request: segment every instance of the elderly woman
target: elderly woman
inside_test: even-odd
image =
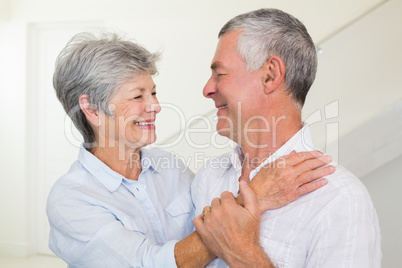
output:
[[[161,111],[156,94],[156,87],[151,76],[157,73],[155,62],[158,57],[137,44],[123,40],[114,34],[104,35],[98,38],[88,33],[82,33],[73,38],[58,57],[54,77],[54,86],[59,100],[84,138],[84,142],[80,149],[77,161],[73,163],[69,171],[56,182],[49,195],[47,209],[50,226],[50,249],[73,267],[148,267],[203,266],[216,257],[205,246],[193,227],[194,209],[191,198],[190,190],[193,174],[171,154],[158,150],[146,150],[142,148],[155,141],[155,117]],[[322,176],[309,169],[325,164],[321,162],[312,167],[311,163],[305,164],[306,168],[296,173],[286,168],[265,169],[250,183],[259,192],[259,201],[284,205],[306,192],[314,190],[326,183],[321,180],[303,186],[303,191],[293,191],[301,185]],[[283,173],[290,181],[283,195],[274,194],[270,196],[267,189],[279,186],[278,180],[284,180]],[[295,154],[288,159],[293,159],[293,165],[303,165],[303,161],[315,154]],[[300,175],[309,173],[309,179]],[[159,165],[163,161],[169,165]]]

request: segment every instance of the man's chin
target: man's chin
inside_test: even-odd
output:
[[[219,135],[227,138],[233,140],[233,135],[232,130],[231,130],[227,128],[219,128],[217,125],[217,132]]]

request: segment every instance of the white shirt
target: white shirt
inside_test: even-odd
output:
[[[328,184],[315,192],[304,195],[292,203],[282,208],[264,212],[261,217],[260,243],[271,260],[276,267],[354,267],[381,267],[381,238],[377,215],[369,195],[363,184],[351,173],[341,166],[337,166],[337,170],[334,174],[327,176]],[[204,207],[210,204],[213,198],[218,197],[224,191],[229,191],[237,195],[239,187],[238,179],[241,174],[241,148],[237,147],[233,152],[220,157],[220,161],[214,161],[213,165],[208,164],[198,172],[192,186],[192,196],[196,211],[195,215],[199,215]],[[310,151],[315,149],[312,140],[311,133],[308,127],[304,127],[289,140],[260,166],[251,172],[250,179],[254,177],[262,166],[293,151]],[[210,263],[208,267],[227,267],[226,263],[222,260],[218,259]]]
[[[60,178],[53,187],[48,197],[47,210],[50,226],[50,238],[49,245],[52,251],[68,263],[70,267],[176,267],[174,255],[174,248],[177,241],[182,239],[193,231],[192,219],[194,215],[194,209],[191,199],[190,190],[193,174],[186,168],[182,162],[169,153],[158,150],[141,150],[142,171],[137,181],[127,179],[111,169],[85,149],[81,147],[78,159],[71,167],[67,174]]]

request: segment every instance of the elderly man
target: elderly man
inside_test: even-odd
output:
[[[239,209],[235,204],[233,194],[237,195],[240,184],[250,181],[262,166],[293,151],[313,150],[314,146],[308,126],[304,126],[301,120],[301,110],[308,92],[315,78],[317,63],[315,46],[304,25],[291,15],[275,9],[262,9],[237,16],[224,25],[219,34],[219,40],[211,66],[212,74],[203,91],[205,97],[212,98],[218,110],[217,129],[220,135],[230,138],[239,145],[232,153],[221,156],[223,165],[207,166],[197,173],[192,189],[192,194],[197,216],[204,209],[203,215],[194,220],[195,227],[208,247],[220,258],[210,263],[210,267],[238,266],[279,267],[381,267],[380,231],[377,216],[368,192],[360,181],[343,167],[339,166],[334,174],[327,177],[329,185],[306,195],[280,209],[262,212],[251,205],[247,212],[227,213]],[[234,227],[232,215],[238,215],[235,220],[239,223],[245,222],[250,229],[249,235],[229,236]],[[254,247],[244,246],[248,240]]]

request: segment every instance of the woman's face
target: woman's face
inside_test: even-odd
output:
[[[155,122],[156,114],[160,112],[161,108],[156,95],[156,87],[150,74],[144,73],[135,76],[131,79],[122,85],[112,97],[109,103],[109,108],[112,112],[113,116],[104,115],[105,123],[100,125],[105,126],[104,133],[99,135],[106,137],[109,146],[113,146],[115,141],[121,146],[123,143],[126,147],[133,148],[139,148],[150,144],[156,141],[155,126]]]

